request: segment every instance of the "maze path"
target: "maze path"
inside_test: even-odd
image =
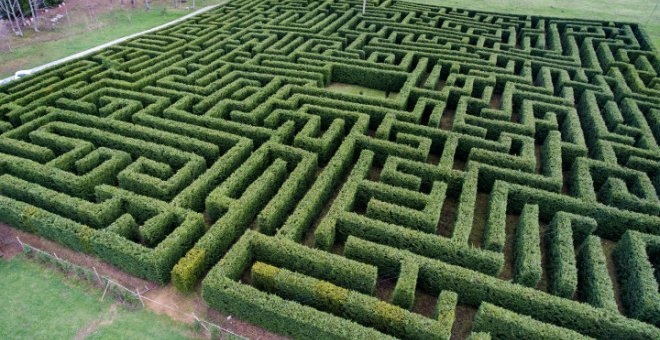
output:
[[[0,87],[0,220],[101,258],[137,276],[191,291],[202,281],[202,295],[211,306],[280,333],[306,338],[449,338],[451,334],[476,338],[660,338],[660,199],[660,61],[643,30],[637,24],[486,13],[387,0],[374,2],[364,17],[358,0],[237,0],[178,24]],[[374,96],[334,90],[348,85],[365,87]]]

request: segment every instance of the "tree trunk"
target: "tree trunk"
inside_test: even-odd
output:
[[[36,0],[28,0],[28,2],[30,9],[32,13],[32,19],[31,19],[35,32],[39,32],[38,25],[38,18],[39,20],[38,14]]]
[[[0,0],[0,9],[7,14],[8,19],[13,32],[17,35],[23,36],[23,34],[20,23],[18,17],[16,13],[16,9],[14,5],[15,3],[14,1],[6,0]]]
[[[19,13],[23,23],[25,23],[26,20],[23,12],[18,1],[19,0],[15,0],[15,5],[18,10]]]

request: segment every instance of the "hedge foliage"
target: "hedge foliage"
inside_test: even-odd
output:
[[[584,300],[594,306],[617,311],[617,306],[614,294],[614,290],[611,279],[608,273],[607,265],[605,255],[599,238],[590,235],[586,240],[581,250],[580,257],[580,261],[581,265],[580,270],[582,277],[580,281],[582,284],[579,288]]]
[[[513,281],[520,284],[530,287],[535,287],[540,279],[542,272],[540,246],[540,242],[538,216],[538,206],[534,205],[526,205],[523,209],[516,231],[515,247],[514,254]]]
[[[517,314],[489,303],[485,302],[480,305],[473,324],[473,331],[482,332],[488,332],[492,338],[523,338],[546,339],[587,339],[589,338],[569,329],[559,327],[546,323],[538,321],[528,316]]]
[[[511,283],[468,269],[427,258],[405,251],[364,240],[351,236],[347,241],[344,252],[347,257],[377,266],[381,270],[391,270],[405,260],[417,261],[421,265],[417,283],[428,292],[439,292],[447,289],[456,292],[459,298],[459,303],[477,306],[484,302],[488,302],[544,322],[571,329],[585,335],[595,337],[612,337],[634,339],[654,338],[660,335],[658,328],[626,317],[613,310],[593,307],[589,305],[548,294],[538,290]]]
[[[657,256],[660,245],[660,238],[656,235],[651,235],[628,231],[617,245],[614,254],[617,265],[617,270],[623,293],[622,298],[624,305],[631,316],[655,325],[660,325],[660,297],[658,293],[658,270],[650,260]],[[657,257],[655,262],[657,267]]]
[[[660,60],[644,29],[633,23],[489,13],[390,0],[371,1],[364,16],[356,0],[263,1],[236,0],[169,27],[0,85],[0,221],[98,257],[134,275],[184,291],[199,288],[210,306],[295,338],[450,338],[452,328],[460,329],[467,310],[478,308],[472,338],[550,338],[567,337],[658,338],[658,239],[660,232],[660,112]]]

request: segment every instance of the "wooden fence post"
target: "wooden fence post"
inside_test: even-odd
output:
[[[103,294],[101,298],[101,301],[103,301],[108,289],[108,287],[110,283],[110,281],[107,281],[106,284]]]
[[[140,293],[139,289],[136,289],[136,291],[138,298],[141,303],[143,307],[144,308],[145,308],[145,304]]]
[[[103,281],[97,271],[95,267],[94,266],[92,267],[96,276],[100,283],[101,284],[103,284]]]

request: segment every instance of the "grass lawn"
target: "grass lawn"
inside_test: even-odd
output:
[[[113,40],[158,26],[192,12],[188,10],[167,8],[164,12],[162,6],[154,6],[153,10],[147,11],[140,9],[115,9],[99,15],[96,29],[88,30],[86,24],[82,22],[69,26],[64,24],[54,31],[36,33],[29,29],[24,29],[26,37],[12,39],[14,44],[20,43],[19,47],[13,48],[12,52],[0,52],[0,79],[13,75],[16,70],[32,68],[88,49]],[[34,39],[38,34],[42,40],[45,35],[52,35],[51,41],[39,41],[31,43],[29,39]]]
[[[187,325],[176,323],[167,317],[141,310],[131,311],[109,299],[100,302],[101,291],[75,280],[67,280],[62,273],[46,268],[19,255],[10,261],[0,260],[0,323],[0,339],[72,339],[79,335],[86,338],[95,339],[184,339],[193,334]]]
[[[172,320],[165,316],[160,316],[150,312],[123,312],[115,317],[112,324],[101,327],[96,331],[85,338],[98,340],[103,339],[111,340],[120,339],[151,339],[166,340],[189,339],[186,335],[188,333],[184,326],[177,324]]]
[[[331,91],[355,95],[367,96],[381,98],[387,98],[394,99],[399,93],[387,93],[384,91],[369,88],[356,85],[349,84],[337,83],[333,82],[326,86],[326,89]]]
[[[597,20],[605,20],[640,23],[647,32],[656,48],[660,48],[660,0],[529,0],[405,0],[411,2],[486,11],[516,14],[525,14],[543,16],[551,16]]]

